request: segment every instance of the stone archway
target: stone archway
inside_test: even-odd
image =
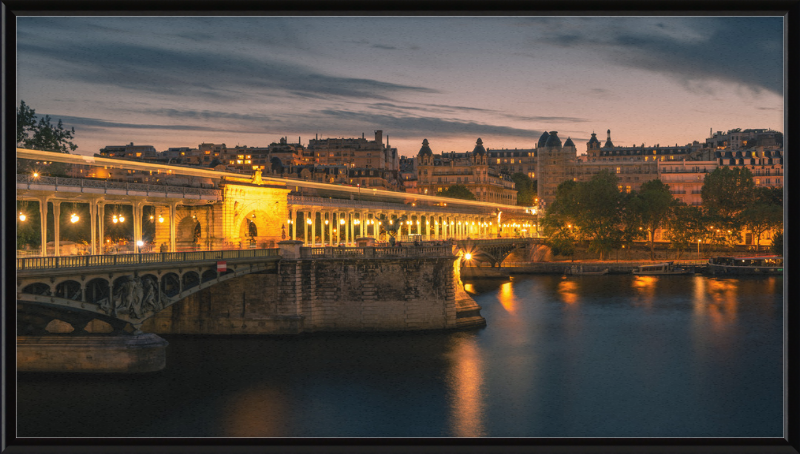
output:
[[[199,220],[191,215],[186,215],[176,223],[176,245],[179,250],[184,250],[197,248],[203,244],[204,230]],[[198,226],[199,228],[199,237],[198,234]]]
[[[265,234],[270,231],[269,221],[267,213],[261,210],[256,209],[248,211],[238,219],[238,223],[237,232],[243,247],[247,247],[252,244],[259,248],[268,247],[274,247],[275,238]]]

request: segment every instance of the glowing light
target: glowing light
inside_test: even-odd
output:
[[[20,221],[25,221],[26,219],[26,215],[21,212],[20,211],[19,217]]]
[[[471,260],[472,256],[472,254],[470,253],[466,253],[464,257],[465,257],[466,260]]]
[[[144,244],[143,241],[139,240],[138,242],[137,240],[137,246],[141,248]]]
[[[70,221],[73,223],[75,223],[79,221],[79,216],[73,213],[70,218]]]
[[[307,219],[307,224],[310,225],[312,224],[312,220],[311,219]]]
[[[345,221],[342,217],[340,220],[340,225],[344,225],[345,223]]]
[[[160,215],[158,219],[159,223],[163,223],[164,222],[164,218]]]
[[[325,221],[325,225],[328,225],[329,224],[329,220],[326,219]]]
[[[39,174],[35,172],[34,171],[33,176],[34,178],[38,178]]]
[[[124,222],[125,220],[126,219],[122,216],[119,217],[119,222]]]
[[[115,224],[119,222],[118,216],[114,215],[112,220]]]

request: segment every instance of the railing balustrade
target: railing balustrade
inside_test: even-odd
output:
[[[349,247],[345,248],[339,247],[301,247],[301,257],[306,258],[329,258],[362,257],[366,258],[375,257],[383,258],[394,257],[421,257],[426,256],[431,257],[452,256],[452,250],[450,246],[433,246],[431,247]]]
[[[52,177],[40,176],[36,177],[26,174],[17,174],[17,182],[28,184],[48,184],[56,186],[63,186],[87,188],[120,189],[151,193],[177,193],[195,195],[209,195],[222,198],[222,191],[218,189],[201,188],[184,186],[158,185],[139,183],[116,182],[104,180],[94,180],[78,178]]]
[[[322,206],[345,209],[354,208],[364,209],[402,211],[417,211],[421,212],[434,211],[437,213],[450,213],[477,214],[476,210],[485,214],[487,210],[476,207],[475,209],[438,206],[411,206],[406,204],[340,199],[292,195],[288,195],[287,201],[289,205]],[[524,207],[509,206],[506,210],[524,210]],[[458,202],[455,199],[453,203]]]
[[[224,259],[240,259],[279,256],[279,248],[270,248],[266,249],[207,251],[152,253],[107,255],[70,256],[17,258],[17,271],[93,267],[109,267],[125,265],[203,261],[214,261]]]

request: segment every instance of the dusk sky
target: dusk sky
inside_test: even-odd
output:
[[[74,128],[78,154],[93,154],[106,145],[153,145],[158,151],[208,142],[263,147],[285,135],[292,142],[318,137],[374,137],[373,131],[380,128],[402,155],[415,155],[426,137],[434,151],[471,151],[479,136],[487,148],[532,148],[543,131],[557,130],[562,140],[572,136],[581,154],[593,130],[602,141],[610,128],[615,145],[681,145],[708,137],[709,129],[768,128],[783,131],[783,17],[597,17],[256,17],[171,18],[143,17],[19,17],[18,22],[17,100]]]

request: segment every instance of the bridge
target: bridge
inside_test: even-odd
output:
[[[17,199],[20,203],[18,229],[28,220],[40,239],[34,250],[18,251],[16,284],[18,345],[24,370],[41,370],[31,365],[70,357],[89,370],[103,338],[143,371],[163,368],[163,340],[144,331],[160,333],[181,332],[212,334],[266,334],[342,330],[448,329],[486,324],[473,300],[460,288],[459,265],[469,253],[475,260],[498,264],[512,251],[525,248],[537,218],[529,208],[286,179],[111,159],[17,149],[18,158],[159,173],[168,177],[156,184],[18,173],[16,181]],[[63,249],[64,233],[84,229],[89,239],[83,248]],[[148,339],[147,348],[162,351],[145,359],[131,349],[130,338]],[[64,347],[64,339],[74,339],[69,355],[45,353],[48,348]],[[390,236],[403,242],[402,248],[387,245]],[[118,243],[110,232],[129,238]]]
[[[66,253],[61,246],[64,228],[88,230],[89,241],[82,253],[100,256],[111,251],[137,252],[154,248],[166,252],[273,247],[282,239],[301,240],[305,246],[346,244],[354,246],[358,238],[371,237],[378,241],[388,241],[387,227],[392,227],[399,239],[443,240],[447,239],[531,237],[539,221],[532,208],[381,190],[257,175],[248,175],[197,168],[191,168],[109,158],[81,156],[17,148],[17,158],[40,162],[60,162],[78,167],[113,169],[125,172],[143,172],[163,177],[158,184],[151,184],[101,180],[77,176],[56,178],[35,174],[18,174],[16,178],[17,201],[30,206],[19,211],[20,223],[33,222],[31,209],[38,215],[40,239],[37,251],[26,251],[27,255],[58,256]],[[112,231],[131,240],[117,245],[109,235]],[[130,222],[121,216],[123,208],[132,214]],[[85,216],[72,216],[77,207],[84,211]],[[74,212],[65,212],[64,206],[70,207]],[[53,225],[53,232],[48,232],[48,224]],[[145,207],[151,215],[145,216]]]

